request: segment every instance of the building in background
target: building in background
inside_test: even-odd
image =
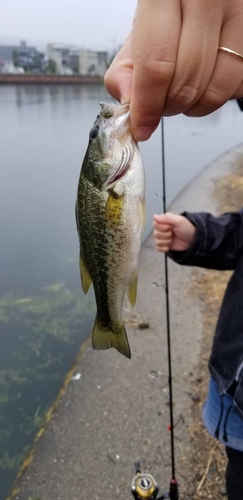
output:
[[[79,48],[75,46],[69,46],[61,44],[47,44],[47,55],[48,65],[50,72],[61,74],[72,74],[76,72],[78,73],[78,62],[76,61]]]
[[[22,41],[19,45],[4,45],[0,46],[0,73],[42,73],[68,75],[96,76],[102,78],[106,71],[110,59],[108,51],[84,49],[73,45],[55,44],[48,44],[46,50],[46,54],[38,51],[36,47],[28,46],[26,42]]]
[[[0,71],[10,73],[33,72],[43,72],[45,64],[45,54],[37,51],[36,47],[28,46],[25,41],[21,41],[19,45],[0,45]]]
[[[97,51],[86,49],[81,49],[75,46],[69,46],[57,44],[48,44],[47,49],[48,66],[56,69],[55,73],[64,74],[69,74],[92,75],[103,77],[108,65],[108,52],[104,51]]]
[[[97,75],[103,77],[107,69],[108,65],[108,52],[104,51],[87,50],[84,49],[79,51],[79,73],[82,75]]]
[[[16,53],[20,53],[22,57],[27,59],[34,56],[38,50],[34,47],[28,46],[25,41],[21,41],[19,45],[0,45],[0,59],[6,62],[13,62],[14,57]]]

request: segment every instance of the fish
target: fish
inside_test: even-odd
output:
[[[114,348],[126,357],[131,359],[131,352],[122,315],[124,297],[126,292],[132,306],[135,305],[137,294],[138,264],[146,216],[145,199],[145,176],[144,167],[140,151],[130,132],[130,125],[129,104],[120,104],[100,102],[101,109],[90,131],[88,147],[82,164],[78,186],[76,209],[76,220],[80,246],[80,272],[83,291],[86,295],[92,283],[94,288],[97,310],[92,333],[92,348],[104,350]]]

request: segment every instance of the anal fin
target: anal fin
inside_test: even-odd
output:
[[[80,272],[82,287],[84,293],[87,294],[88,291],[92,283],[92,280],[83,258],[81,254],[80,255]]]
[[[138,273],[138,270],[136,269],[133,274],[132,277],[131,282],[130,280],[128,291],[127,289],[127,294],[130,302],[133,308],[136,302],[137,294]]]

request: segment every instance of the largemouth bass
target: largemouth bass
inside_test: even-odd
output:
[[[122,316],[122,309],[124,297],[126,291],[132,305],[136,303],[138,268],[138,262],[145,219],[145,203],[144,199],[145,179],[143,164],[138,147],[129,130],[129,104],[120,105],[101,103],[101,110],[90,132],[88,146],[82,166],[78,187],[76,210],[77,227],[80,243],[80,270],[83,292],[87,293],[92,282],[96,298],[97,312],[92,334],[92,345],[94,349],[108,349],[113,347],[125,356],[131,359],[131,353]]]

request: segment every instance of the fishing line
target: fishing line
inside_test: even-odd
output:
[[[165,287],[166,309],[167,342],[168,362],[168,372],[169,394],[170,423],[171,447],[171,484],[175,485],[174,489],[177,489],[177,496],[171,497],[171,498],[175,499],[179,498],[178,492],[177,481],[175,475],[175,456],[174,433],[173,401],[172,369],[171,350],[170,316],[169,289],[168,261],[168,256],[166,252],[164,255],[165,281]],[[162,154],[162,185],[163,207],[163,212],[166,213],[167,206],[166,199],[166,186],[165,163],[165,149],[164,126],[164,119],[162,116],[161,123]]]
[[[171,457],[172,479],[175,480],[175,458],[174,435],[174,429],[173,406],[173,398],[172,375],[171,346],[170,319],[169,287],[168,264],[168,256],[166,252],[164,255],[165,279],[165,286],[166,308],[166,315],[167,337],[168,363],[168,371],[169,393],[170,422],[171,440]],[[164,120],[162,116],[161,123],[162,151],[162,178],[163,208],[163,212],[166,213],[166,188],[165,165],[165,157],[164,124]]]

